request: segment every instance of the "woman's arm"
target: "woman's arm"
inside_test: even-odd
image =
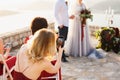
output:
[[[57,73],[61,66],[61,60],[63,49],[64,48],[59,47],[59,50],[57,60],[55,65],[54,65],[49,62],[46,63],[49,64],[45,67],[45,71],[49,72],[50,73]]]
[[[11,47],[10,46],[4,49],[6,50],[4,54],[5,59],[7,59],[10,54]]]
[[[7,59],[9,55],[9,53],[11,49],[11,48],[12,47],[8,46],[5,48],[4,49],[3,41],[0,37],[0,54],[4,54],[4,58]],[[5,49],[5,54],[4,52]]]

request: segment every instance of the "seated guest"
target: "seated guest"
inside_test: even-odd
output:
[[[38,30],[43,28],[47,28],[48,27],[48,23],[46,19],[42,17],[35,17],[32,22],[30,27],[31,33],[32,35],[27,37],[26,38],[24,43],[28,43],[27,42],[32,36],[33,34],[34,36],[34,33]]]
[[[54,66],[51,62],[51,61],[57,50],[56,49],[56,34],[50,30],[46,29],[40,29],[42,30],[38,30],[30,40],[25,44],[21,47],[17,55],[17,58],[15,66],[14,75],[13,79],[16,80],[41,80],[41,77],[40,76],[42,71],[45,71],[49,73],[57,73],[61,66],[61,59],[63,48],[59,47],[59,51],[57,57],[56,63]]]
[[[3,41],[0,37],[0,54],[3,54],[4,59],[6,60],[10,57],[11,57],[9,53],[11,48],[7,46],[5,48],[3,42]],[[3,73],[3,63],[0,57],[0,75],[4,74]]]
[[[48,23],[46,19],[42,17],[35,17],[31,23],[30,29],[32,34],[31,36],[27,36],[24,42],[24,43],[28,43],[26,42],[33,36],[36,31],[41,29],[44,28],[48,28]],[[64,54],[62,56],[62,61],[65,62],[67,61],[66,57],[68,56]]]
[[[48,24],[47,19],[46,19],[43,17],[36,17],[32,20],[30,28],[31,32],[32,35],[31,35],[27,37],[26,38],[24,43],[26,44],[28,40],[30,40],[35,33],[37,31],[43,28],[47,28],[46,29],[48,28]],[[42,76],[50,76],[55,74],[50,74],[45,71],[43,71],[41,75]],[[59,71],[59,76],[60,80],[61,80],[61,68]],[[54,60],[53,59],[52,63],[55,64],[56,61]],[[55,63],[53,63],[53,62],[54,62]]]
[[[4,47],[3,41],[0,37],[0,54],[4,54],[4,57],[6,59],[11,55],[9,53],[11,48],[9,48],[11,47],[7,45],[5,46]],[[4,52],[5,52],[6,53],[4,53]]]

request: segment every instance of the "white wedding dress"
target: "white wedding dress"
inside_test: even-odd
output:
[[[90,38],[89,27],[90,26],[86,25],[85,24],[84,31],[83,30],[84,34],[83,41],[82,38],[81,26],[80,15],[79,17],[80,13],[81,10],[86,8],[83,2],[81,5],[74,1],[74,0],[70,3],[68,3],[68,8],[69,16],[72,15],[76,16],[75,17],[74,19],[70,19],[69,22],[69,26],[68,35],[67,39],[65,43],[65,47],[63,48],[65,48],[65,52],[71,56],[76,57],[86,56],[91,50],[92,49],[93,49],[90,43],[90,39],[89,36]]]

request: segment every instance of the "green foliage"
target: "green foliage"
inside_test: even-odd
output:
[[[119,29],[117,28],[109,27],[111,28],[106,27],[102,27],[101,30],[96,31],[95,36],[96,34],[96,37],[99,41],[98,46],[97,44],[96,48],[101,48],[106,51],[114,51],[116,53],[120,53],[120,38]]]

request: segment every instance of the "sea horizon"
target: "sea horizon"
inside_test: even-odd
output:
[[[12,0],[17,2],[15,3],[17,4],[13,4],[16,2],[13,3],[7,0],[3,0],[5,1],[0,1],[2,5],[0,5],[0,22],[1,20],[0,26],[1,30],[0,28],[0,34],[2,33],[9,32],[20,29],[25,27],[29,27],[31,22],[32,21],[34,17],[45,17],[48,21],[48,23],[54,22],[54,14],[53,16],[54,10],[54,4],[55,0],[49,1],[51,0],[25,0],[23,4],[23,0],[20,1],[16,0]],[[108,23],[106,17],[105,10],[106,9],[102,10],[96,12],[96,11],[97,10],[92,7],[95,6],[103,1],[105,0],[97,0],[99,1],[94,1],[94,3],[93,4],[89,4],[88,6],[90,7],[93,14],[93,21],[88,21],[88,25],[103,26],[108,26]],[[120,27],[120,23],[118,22],[120,18],[120,14],[116,14],[116,12],[113,17],[113,24],[110,26],[119,27]],[[86,0],[87,5],[88,4],[91,0]],[[5,5],[7,5],[7,4],[11,5],[10,7]],[[5,4],[6,1],[7,1],[9,2]],[[29,2],[29,3],[26,2],[30,1]],[[112,7],[111,8],[112,10]]]

